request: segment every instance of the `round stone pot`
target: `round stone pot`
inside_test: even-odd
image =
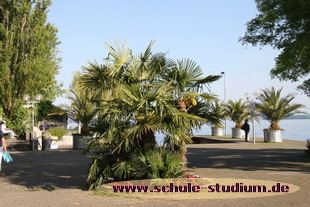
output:
[[[244,130],[243,130],[239,128],[232,128],[232,138],[244,138],[245,137],[245,133]]]
[[[224,128],[212,127],[211,126],[211,130],[212,136],[223,136],[224,134]]]
[[[282,130],[265,130],[264,133],[264,141],[267,142],[282,142]]]

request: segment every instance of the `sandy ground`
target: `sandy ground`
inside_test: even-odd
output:
[[[255,144],[242,142],[209,144],[195,144],[187,146],[188,171],[205,178],[233,178],[263,180],[293,184],[301,187],[298,192],[275,196],[252,198],[218,199],[211,200],[203,199],[176,199],[132,198],[117,196],[108,196],[98,195],[91,191],[87,191],[86,180],[88,166],[90,162],[90,158],[79,151],[69,150],[41,151],[21,151],[11,152],[14,161],[10,163],[3,163],[0,179],[1,186],[0,190],[1,198],[0,206],[11,207],[58,206],[85,206],[89,207],[96,206],[207,206],[309,206],[310,202],[310,159],[303,156],[305,148],[305,142],[295,141],[285,141],[281,143],[265,143],[259,142]]]

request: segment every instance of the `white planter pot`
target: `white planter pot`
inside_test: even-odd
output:
[[[223,136],[224,134],[224,129],[222,128],[213,127],[211,128],[212,136]]]
[[[91,135],[74,134],[73,134],[73,149],[77,150],[84,149],[85,149],[86,145],[85,144],[88,140],[93,138],[93,136]]]
[[[244,138],[245,137],[245,133],[244,130],[243,130],[239,128],[232,128],[232,138]]]
[[[282,130],[265,130],[264,133],[264,141],[267,142],[282,142]]]

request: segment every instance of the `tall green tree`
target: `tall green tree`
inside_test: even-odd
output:
[[[58,51],[57,46],[59,43],[57,36],[57,30],[54,26],[47,22],[47,16],[48,8],[51,4],[51,0],[0,0],[0,83],[0,104],[3,108],[6,118],[12,118],[12,110],[19,99],[20,101],[24,94],[28,94],[33,97],[40,92],[46,99],[54,99],[61,88],[55,79],[55,75],[58,73],[60,60],[57,55]]]
[[[257,8],[260,13],[253,19],[247,23],[247,30],[244,36],[239,40],[244,44],[260,45],[261,46],[269,45],[281,51],[279,55],[276,59],[276,65],[271,71],[271,76],[283,80],[297,81],[303,78],[307,78],[310,73],[310,0],[256,0]],[[306,79],[298,88],[304,91],[310,97],[310,79]]]

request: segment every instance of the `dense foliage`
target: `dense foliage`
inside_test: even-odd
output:
[[[89,92],[91,91],[86,90],[82,87],[80,77],[80,73],[77,72],[74,76],[73,81],[70,87],[68,99],[71,100],[71,106],[67,106],[68,117],[73,120],[74,120],[80,124],[81,124],[81,129],[79,133],[84,134],[89,134],[91,125],[94,118],[95,117],[98,110],[95,103],[93,101],[95,97],[93,97],[94,93]]]
[[[62,140],[63,136],[67,133],[67,130],[64,128],[56,127],[58,128],[49,128],[48,131],[52,136],[57,136],[58,138],[58,140]]]
[[[269,121],[270,121],[270,129],[281,129],[279,125],[279,122],[285,118],[293,115],[299,113],[305,113],[299,109],[301,109],[305,107],[305,105],[292,103],[295,97],[294,94],[289,94],[281,98],[281,94],[282,88],[276,91],[274,87],[270,88],[272,89],[266,89],[262,90],[262,93],[258,96],[259,102],[256,103],[256,108],[262,117]]]
[[[46,99],[50,100],[54,99],[61,90],[54,77],[58,72],[60,59],[57,56],[58,52],[57,47],[59,43],[56,36],[57,30],[54,26],[47,22],[47,16],[48,8],[51,4],[51,0],[18,0],[14,1],[10,0],[0,0],[0,75],[0,104],[3,108],[5,118],[12,119],[14,115],[12,112],[13,108],[17,106],[18,101],[22,99],[23,95],[28,94],[32,97],[39,93]]]
[[[208,124],[209,123],[213,126],[211,127],[220,128],[224,128],[224,126],[222,124],[223,120],[227,117],[227,113],[225,113],[226,107],[226,106],[222,101],[221,103],[218,101],[214,101],[206,103],[202,105],[201,105],[198,111],[198,115],[208,120]]]
[[[250,112],[249,107],[247,102],[245,102],[241,99],[237,100],[239,101],[235,101],[229,100],[227,104],[225,109],[226,111],[226,115],[236,124],[235,127],[237,128],[241,128],[243,123],[245,119],[250,118]]]
[[[96,134],[96,138],[89,143],[87,151],[93,153],[93,162],[90,168],[89,175],[90,188],[94,188],[110,178],[117,180],[163,177],[170,176],[175,177],[179,176],[186,162],[185,155],[186,149],[185,144],[191,142],[190,136],[194,127],[200,127],[206,120],[193,114],[188,113],[189,109],[197,105],[197,101],[215,99],[213,95],[201,92],[203,86],[217,80],[220,76],[212,76],[202,77],[201,69],[194,61],[187,59],[176,61],[167,58],[165,53],[151,53],[152,42],[147,48],[144,53],[134,56],[126,44],[121,45],[117,42],[114,48],[107,44],[109,54],[105,64],[91,63],[84,67],[84,71],[78,82],[81,90],[87,93],[91,98],[90,102],[94,103],[97,109],[96,116],[93,120],[91,130]],[[156,132],[161,133],[164,137],[165,150],[157,151]],[[79,110],[84,109],[80,106]],[[76,98],[81,96],[77,94]]]
[[[257,8],[260,13],[253,19],[247,23],[247,31],[244,37],[239,40],[245,44],[249,43],[255,46],[258,45],[262,46],[266,45],[270,45],[279,50],[280,50],[280,54],[276,59],[276,66],[271,71],[272,77],[276,77],[282,80],[286,80],[297,81],[308,76],[310,72],[310,0],[256,0]],[[306,79],[298,88],[301,89],[310,97],[310,79]]]
[[[14,129],[14,131],[17,135],[22,134],[23,134],[31,122],[30,115],[32,113],[31,110],[27,109],[23,107],[23,102],[20,101],[16,103],[16,104],[12,109],[12,116],[11,121],[7,119],[7,126],[12,129]]]

